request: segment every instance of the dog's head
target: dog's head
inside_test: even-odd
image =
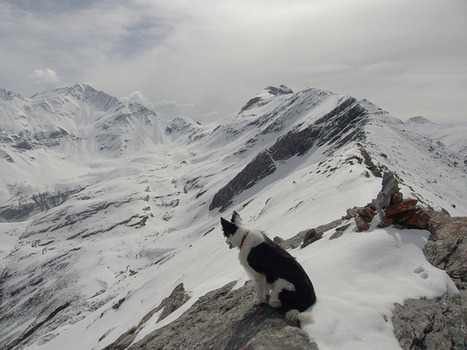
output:
[[[240,228],[243,226],[243,222],[239,214],[235,210],[232,215],[231,222],[221,217],[221,222],[224,235],[226,237],[226,241],[230,248],[241,246],[238,238],[238,233],[244,229]]]

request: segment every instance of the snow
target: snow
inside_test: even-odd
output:
[[[239,114],[226,117],[219,125],[197,126],[186,118],[173,121],[174,136],[163,135],[166,123],[152,119],[154,129],[145,126],[143,118],[136,113],[130,129],[118,128],[116,132],[134,137],[134,149],[105,155],[99,153],[91,121],[105,117],[111,120],[113,116],[102,111],[118,102],[104,94],[98,94],[98,101],[90,106],[74,99],[79,91],[87,91],[87,86],[77,85],[72,91],[61,89],[68,97],[55,100],[65,105],[67,113],[78,105],[82,113],[78,124],[62,124],[83,137],[78,142],[79,148],[70,139],[56,148],[38,148],[24,153],[12,153],[15,163],[2,162],[1,203],[21,199],[13,198],[16,191],[29,195],[46,190],[82,188],[63,204],[20,223],[0,223],[0,271],[7,267],[13,273],[10,286],[18,288],[24,280],[43,275],[47,280],[29,292],[40,294],[56,286],[54,301],[70,301],[72,306],[64,312],[67,318],[36,341],[25,346],[26,350],[83,349],[102,349],[138,323],[182,282],[191,297],[187,303],[157,324],[158,313],[147,322],[135,341],[176,319],[201,296],[234,280],[239,287],[249,278],[238,262],[237,251],[227,249],[219,222],[220,216],[229,217],[233,209],[239,211],[248,226],[266,231],[270,237],[290,238],[299,232],[341,218],[349,207],[365,205],[375,198],[381,187],[381,179],[369,175],[365,164],[348,160],[362,155],[354,142],[332,153],[326,145],[311,150],[304,157],[294,157],[276,165],[276,172],[237,196],[227,212],[207,211],[212,196],[231,179],[260,151],[268,147],[282,134],[299,125],[303,127],[322,116],[345,97],[313,89],[274,97],[264,92],[258,95],[264,100]],[[400,349],[393,333],[391,315],[394,305],[408,298],[437,297],[447,292],[455,296],[458,292],[446,273],[431,266],[421,252],[430,234],[426,231],[375,228],[376,221],[369,232],[357,232],[353,223],[340,238],[330,240],[333,231],[326,232],[323,238],[304,248],[290,251],[307,271],[315,287],[318,301],[312,310],[315,322],[303,327],[321,349]],[[425,152],[430,140],[405,130],[405,125],[384,115],[374,106],[373,122],[368,128],[370,139],[365,145],[376,161],[397,172],[404,179],[403,194],[415,192],[426,202],[436,207],[445,207],[459,215],[467,213],[465,172],[453,165],[449,153],[439,151],[439,157],[431,157]],[[252,124],[268,113],[278,116],[270,133],[258,136],[268,125]],[[65,271],[48,271],[42,268],[64,254],[67,263]],[[36,99],[52,101],[57,92],[37,94]],[[133,226],[146,216],[145,227]],[[126,298],[118,309],[111,308],[122,298]],[[21,99],[16,106],[32,103],[26,99]],[[36,118],[47,118],[41,108]],[[80,220],[66,226],[75,216]],[[18,125],[10,119],[12,130]],[[254,138],[253,147],[245,146]],[[300,105],[291,105],[293,97]],[[90,212],[96,206],[104,209]],[[438,182],[430,181],[436,175]]]

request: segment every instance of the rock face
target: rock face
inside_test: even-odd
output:
[[[404,349],[447,349],[462,350],[466,348],[467,333],[464,319],[461,309],[461,302],[459,298],[453,299],[446,296],[438,300],[434,299],[428,300],[424,298],[419,300],[415,299],[409,299],[404,302],[404,305],[396,304],[392,320],[395,334],[403,350]]]
[[[320,147],[326,144],[330,144],[335,148],[341,147],[349,142],[362,140],[366,137],[362,127],[366,122],[367,111],[355,98],[347,98],[331,111],[307,127],[300,125],[291,130],[278,139],[272,146],[261,152],[225,186],[215,194],[208,210],[219,209],[222,213],[230,204],[235,196],[250,188],[272,173],[276,170],[276,163],[282,163],[295,156],[303,156],[314,147]]]
[[[444,213],[432,212],[428,223],[431,234],[430,238],[424,249],[427,260],[436,267],[443,269],[447,272],[456,284],[459,289],[467,290],[467,217],[451,217]]]
[[[183,283],[178,284],[170,295],[162,301],[160,305],[148,313],[140,322],[137,326],[132,328],[128,331],[120,336],[116,341],[104,348],[104,350],[119,350],[126,349],[134,340],[141,329],[148,320],[156,313],[162,310],[162,312],[157,322],[159,322],[165,318],[189,300],[189,296],[185,291]]]
[[[268,306],[262,305],[256,309],[253,305],[255,291],[250,282],[238,289],[232,290],[237,282],[231,282],[223,287],[208,293],[193,304],[194,305],[175,321],[153,332],[137,343],[127,348],[132,350],[169,349],[182,349],[191,350],[214,349],[237,350],[243,349],[254,350],[274,350],[285,349],[308,350],[318,349],[315,343],[310,343],[307,333],[297,327],[287,324],[282,315]]]
[[[20,201],[22,202],[17,204],[11,203],[7,203],[6,205],[0,206],[0,221],[15,222],[25,220],[34,214],[42,211],[44,212],[50,209],[58,206],[64,203],[70,195],[77,193],[82,189],[76,189],[54,193],[45,192],[36,194],[31,196],[31,199],[27,198]]]
[[[224,187],[215,194],[209,208],[211,210],[219,207],[220,211],[224,211],[230,204],[234,196],[251,187],[257,183],[261,179],[273,173],[276,169],[274,161],[269,152],[265,151],[259,154],[236,176]]]

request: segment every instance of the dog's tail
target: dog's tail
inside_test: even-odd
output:
[[[296,309],[292,309],[292,310],[287,311],[285,316],[286,316],[287,321],[295,323],[299,322],[300,324],[303,323],[309,323],[313,322],[313,316],[311,312],[300,312],[300,311]]]

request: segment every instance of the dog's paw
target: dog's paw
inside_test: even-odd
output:
[[[280,300],[276,299],[275,300],[271,300],[269,301],[269,305],[274,308],[280,308],[282,305]]]

